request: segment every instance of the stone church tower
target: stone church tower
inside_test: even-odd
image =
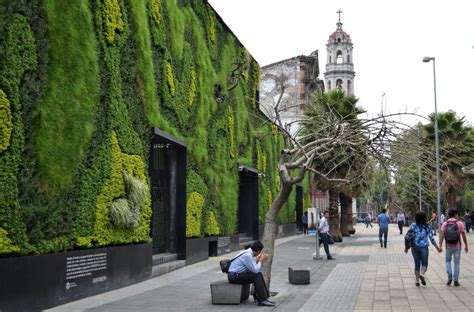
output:
[[[324,73],[325,81],[325,87],[327,91],[331,90],[338,87],[342,88],[348,95],[354,95],[354,80],[355,74],[353,64],[353,59],[352,55],[353,47],[350,37],[342,28],[343,23],[341,22],[340,15],[342,12],[340,9],[337,13],[339,14],[339,18],[336,31],[331,34],[326,45],[327,51],[327,57],[326,72]]]

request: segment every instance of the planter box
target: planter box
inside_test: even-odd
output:
[[[203,238],[194,238],[186,240],[186,265],[190,265],[198,262],[208,260],[209,256],[209,240],[208,236]]]
[[[150,277],[152,260],[152,244],[140,244],[74,251],[32,256],[6,258],[0,259],[0,311],[34,311],[49,308],[139,282]]]

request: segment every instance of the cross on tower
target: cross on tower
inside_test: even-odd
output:
[[[343,13],[340,9],[335,13],[338,13],[339,17],[339,21],[340,23],[340,19],[341,13]]]

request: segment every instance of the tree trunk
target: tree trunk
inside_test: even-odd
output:
[[[332,238],[335,242],[342,242],[342,236],[340,231],[339,216],[338,208],[339,198],[339,194],[338,190],[334,188],[330,188],[329,191],[329,210],[330,218],[329,222],[330,230],[330,234]]]
[[[456,196],[456,192],[454,188],[453,187],[449,187],[448,191],[445,194],[446,201],[448,205],[448,209],[457,209]]]
[[[355,234],[356,231],[353,224],[352,204],[353,200],[352,197],[348,197],[348,206],[349,208],[347,214],[347,221],[349,234]]]
[[[340,231],[342,236],[345,237],[349,236],[348,221],[347,214],[348,216],[348,201],[349,197],[344,193],[340,191],[339,196],[341,210],[340,223]]]
[[[263,277],[267,285],[268,289],[270,289],[271,276],[271,268],[273,260],[274,254],[274,250],[275,242],[277,234],[277,224],[276,222],[278,214],[283,206],[286,202],[292,190],[293,184],[283,183],[279,194],[266,214],[265,221],[264,229],[262,237],[262,242],[264,246],[264,252],[268,254],[268,259],[264,262],[262,270]]]

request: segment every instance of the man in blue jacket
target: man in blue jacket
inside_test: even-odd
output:
[[[381,249],[382,247],[387,248],[387,247],[388,225],[390,221],[390,217],[386,214],[386,209],[384,208],[381,213],[377,216],[379,227],[379,238]],[[382,240],[382,235],[384,239]]]

